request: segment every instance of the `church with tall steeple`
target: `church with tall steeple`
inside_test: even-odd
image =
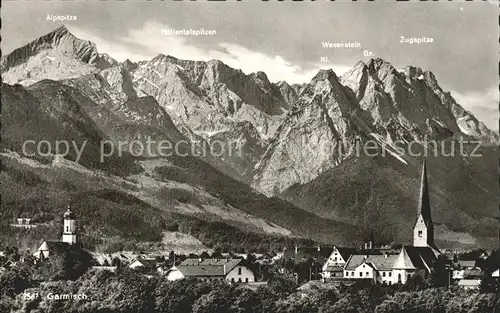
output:
[[[424,161],[422,168],[420,187],[419,200],[418,198],[417,218],[416,223],[414,229],[413,242],[413,246],[421,247],[430,246],[430,247],[434,246],[434,232],[432,219],[431,212],[429,192],[428,186],[427,175],[426,162]]]
[[[35,257],[40,260],[47,258],[51,255],[55,253],[59,253],[67,249],[71,246],[77,244],[76,218],[69,205],[67,209],[63,215],[63,225],[62,238],[59,240],[50,240],[44,241],[33,255]]]
[[[417,211],[417,217],[413,232],[413,246],[418,247],[429,247],[436,251],[435,252],[439,253],[439,250],[436,246],[434,240],[434,229],[432,219],[427,173],[427,168],[425,160],[424,160],[422,168],[420,184],[420,188]]]
[[[74,214],[71,210],[70,206],[68,206],[67,210],[64,214],[64,216],[62,242],[65,242],[71,245],[75,244],[77,242],[76,233],[76,219]]]
[[[389,254],[380,255],[352,254],[346,262],[344,266],[344,279],[369,279],[376,283],[388,284],[407,283],[411,277],[417,275],[425,278],[431,273],[434,265],[441,254],[434,241],[434,229],[432,221],[429,188],[427,174],[427,165],[424,159],[422,168],[417,209],[417,216],[416,223],[413,230],[413,244],[403,246],[397,255]]]

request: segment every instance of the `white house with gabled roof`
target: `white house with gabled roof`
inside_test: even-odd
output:
[[[334,246],[332,252],[328,258],[325,262],[322,268],[322,277],[324,278],[343,277],[343,268],[352,254],[356,253],[356,250],[353,248],[340,247]]]
[[[255,282],[255,276],[251,269],[241,263],[242,259],[196,259],[187,259],[179,265],[172,267],[166,274],[167,280],[172,281],[190,277],[200,279],[204,281],[219,280],[226,280],[234,283],[238,282],[245,283]]]

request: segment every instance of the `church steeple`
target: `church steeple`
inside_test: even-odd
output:
[[[416,246],[425,247],[426,246],[434,248],[435,247],[434,240],[434,233],[431,212],[430,200],[428,184],[427,177],[427,169],[425,160],[424,160],[422,168],[419,197],[417,211],[417,220],[414,229],[414,234],[413,245]]]
[[[422,168],[419,199],[418,207],[418,211],[417,216],[421,215],[423,218],[426,225],[432,222],[429,193],[428,186],[427,176],[426,161],[424,160]]]
[[[71,245],[75,244],[77,242],[76,231],[76,221],[75,215],[71,210],[69,204],[67,210],[64,214],[63,231],[62,241],[67,243]]]

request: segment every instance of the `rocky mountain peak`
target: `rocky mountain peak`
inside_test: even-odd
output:
[[[159,54],[150,60],[153,62],[157,61],[164,62],[171,62],[175,63],[180,60],[179,59],[172,56],[161,53]]]
[[[295,89],[291,86],[285,81],[281,81],[276,84],[277,89],[278,88],[281,95],[285,101],[285,102],[289,104],[289,106],[293,106],[293,105],[297,99],[298,95],[298,93],[296,89]]]
[[[307,98],[313,97],[318,94],[325,95],[331,93],[337,95],[344,94],[346,88],[340,83],[340,79],[332,69],[321,69],[313,78],[309,84],[302,90],[301,95],[303,95]]]
[[[392,69],[393,67],[391,63],[383,59],[379,58],[370,58],[366,64],[370,70],[377,71],[375,72],[382,70]]]
[[[260,71],[250,74],[253,77],[264,82],[269,84],[270,83],[268,78],[265,72]]]
[[[128,71],[131,72],[135,71],[136,68],[137,70],[138,65],[137,63],[130,61],[132,60],[126,59],[125,61],[121,63],[124,68]]]
[[[428,70],[423,72],[424,78],[427,83],[432,89],[436,89],[439,86],[435,76],[431,71]]]
[[[1,62],[1,71],[4,72],[13,67],[27,61],[28,58],[37,54],[43,50],[50,49],[56,49],[68,54],[73,54],[78,57],[81,61],[91,64],[95,62],[98,57],[97,50],[95,44],[89,41],[79,39],[69,32],[69,30],[64,25],[57,28],[51,32],[31,42],[26,45],[15,50],[3,58]]]
[[[358,100],[362,95],[360,92],[364,90],[368,80],[368,67],[363,61],[359,61],[351,70],[343,74],[340,79],[341,83],[345,86],[349,88],[355,93]]]
[[[383,81],[389,76],[395,76],[397,75],[397,71],[392,64],[380,58],[374,58],[376,59],[371,59],[367,62],[367,66],[369,74],[378,77],[379,79]]]
[[[384,60],[380,58],[372,58],[366,62],[360,61],[354,65],[352,69],[342,75],[341,78],[342,82],[347,84],[357,82],[358,84],[369,76],[377,80],[384,81],[390,76],[397,76],[397,71],[391,63]]]
[[[423,71],[420,67],[410,66],[406,66],[403,70],[406,77],[412,78],[414,79],[420,76],[421,75],[423,75]]]
[[[64,26],[60,26],[51,32],[42,36],[2,57],[0,63],[0,68],[6,82],[10,83],[31,84],[43,79],[49,78],[57,80],[70,78],[84,75],[118,65],[118,62],[106,54],[99,54],[95,44],[91,41],[79,39],[75,36]]]
[[[320,69],[317,74],[313,77],[312,82],[320,81],[325,80],[331,81],[334,80],[338,80],[338,78],[334,71],[331,69]]]

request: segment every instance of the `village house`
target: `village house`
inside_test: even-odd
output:
[[[288,259],[293,259],[297,263],[303,262],[312,259],[320,262],[324,262],[331,254],[333,250],[333,246],[327,246],[305,247],[300,247],[296,245],[293,249],[289,249],[285,248],[283,252],[283,258]]]
[[[397,255],[385,255],[352,255],[348,260],[345,266],[343,275],[346,279],[369,280],[373,283],[381,283],[392,284],[394,283],[393,272],[393,267],[396,261]]]
[[[329,278],[339,277],[343,277],[344,267],[351,255],[356,253],[356,249],[353,248],[339,247],[334,246],[332,252],[324,264],[322,268],[322,277],[326,279]]]
[[[473,273],[477,272],[481,272],[480,271],[476,266],[476,261],[461,260],[457,260],[459,261],[453,263],[452,277],[454,280],[458,280],[463,279],[467,277],[473,276]]]
[[[141,268],[152,268],[156,267],[156,261],[155,259],[151,259],[137,258],[137,259],[130,263],[128,267],[132,269]]]
[[[247,283],[255,281],[255,274],[246,266],[242,264],[241,265],[242,259],[187,259],[179,265],[172,267],[166,274],[167,280],[172,281],[190,277],[200,279],[204,281],[219,280],[226,280],[232,282],[242,282]]]
[[[63,216],[63,232],[61,240],[50,240],[44,241],[33,255],[36,259],[42,260],[49,257],[52,254],[56,253],[60,253],[64,251],[72,245],[77,243],[76,226],[76,218],[69,206]]]
[[[162,268],[160,264],[159,265],[156,259],[146,258],[139,257],[128,265],[129,268],[134,269],[138,269],[145,272],[152,273],[156,271],[161,272],[162,272]]]

